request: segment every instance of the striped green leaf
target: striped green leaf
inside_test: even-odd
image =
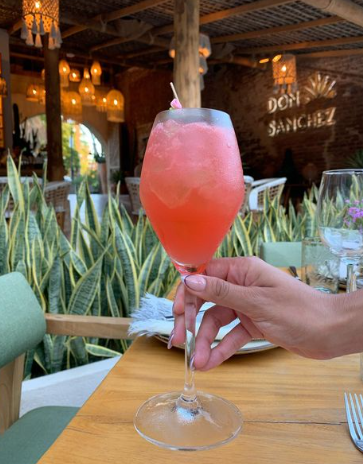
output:
[[[110,358],[116,357],[121,355],[122,354],[118,352],[102,346],[90,344],[91,343],[86,343],[86,351],[93,356],[99,357]]]
[[[73,314],[84,315],[88,313],[91,307],[97,291],[102,268],[103,256],[102,254],[101,256],[91,268],[80,279],[77,283],[72,293],[68,306],[68,313]]]

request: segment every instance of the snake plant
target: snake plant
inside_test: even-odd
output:
[[[87,183],[83,182],[78,191],[75,213],[72,219],[70,238],[66,237],[58,225],[56,215],[52,206],[46,204],[44,195],[45,175],[42,184],[34,174],[32,182],[21,183],[19,173],[11,157],[7,159],[8,183],[0,197],[0,275],[15,271],[21,272],[29,282],[44,312],[59,314],[70,314],[121,317],[127,317],[133,308],[137,308],[141,298],[147,291],[159,297],[167,295],[175,284],[178,275],[157,238],[147,218],[141,215],[135,225],[124,208],[111,196],[99,223]],[[272,201],[265,195],[263,212],[256,217],[251,212],[242,219],[239,215],[217,252],[217,256],[241,256],[258,255],[262,241],[298,241],[305,235],[314,235],[315,228],[316,189],[312,189],[302,202],[301,211],[296,213],[291,204],[287,212],[281,205],[279,196]],[[123,341],[100,340],[95,338],[56,336],[46,335],[41,345],[26,355],[25,377],[45,373],[51,373],[74,366],[85,364],[101,357],[111,357],[127,349],[127,344]],[[81,222],[80,209],[83,204],[85,208],[85,222]]]

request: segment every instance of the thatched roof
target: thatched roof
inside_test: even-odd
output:
[[[232,15],[216,20],[206,16],[219,12],[245,6],[264,3],[262,0],[200,0],[201,30],[211,37],[213,48],[218,49],[217,44],[221,42],[228,45],[227,53],[236,56],[245,56],[254,59],[292,48],[293,53],[305,55],[321,51],[352,50],[360,49],[363,53],[363,28],[339,17],[330,15],[301,1],[270,1],[271,7]],[[61,49],[62,53],[72,52],[80,56],[96,56],[117,65],[172,66],[168,59],[167,47],[172,35],[173,13],[173,0],[155,1],[153,6],[137,12],[132,12],[114,21],[104,22],[93,19],[99,15],[106,15],[134,5],[145,4],[148,0],[76,0],[60,0],[60,26],[65,38]],[[11,48],[14,53],[41,54],[38,50],[26,47],[20,37],[19,22],[22,4],[21,0],[0,0],[0,28],[10,29],[12,33]],[[136,39],[125,40],[124,35],[129,22],[147,32]],[[87,24],[87,29],[67,36],[71,27]],[[115,40],[122,42],[97,49],[99,46]],[[354,3],[362,7],[363,15],[363,0],[355,0]],[[228,37],[238,33],[239,37]],[[159,30],[166,27],[165,31]]]

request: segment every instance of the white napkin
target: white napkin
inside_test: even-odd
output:
[[[140,309],[134,311],[131,315],[133,319],[129,328],[129,334],[141,336],[143,335],[152,336],[157,334],[162,335],[169,336],[174,326],[174,319],[166,319],[167,316],[173,316],[172,310],[173,302],[164,298],[159,298],[151,294],[147,294],[141,301]],[[239,322],[238,318],[236,320],[220,329],[216,337],[216,340],[220,340],[226,336]],[[198,332],[201,322],[206,310],[214,306],[212,303],[205,303],[197,316],[196,323],[196,332]]]

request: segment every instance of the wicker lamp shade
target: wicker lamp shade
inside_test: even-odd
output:
[[[90,79],[83,78],[79,86],[78,90],[81,97],[82,103],[85,106],[93,106],[95,103],[94,99],[95,95],[95,88]]]
[[[76,82],[76,83],[81,81],[81,75],[79,70],[75,68],[71,68],[70,71],[68,78],[69,76],[69,81],[72,82]]]
[[[59,63],[60,84],[63,87],[68,87],[69,85],[69,81],[70,67],[67,61],[62,59]]]
[[[109,91],[107,95],[107,120],[111,122],[124,122],[124,97],[120,91],[114,89]]]
[[[101,79],[102,69],[100,64],[98,61],[94,61],[92,65],[90,71],[93,85],[100,85],[101,83]]]
[[[63,117],[66,119],[70,119],[78,122],[82,122],[82,103],[80,94],[74,91],[70,91],[65,93],[63,99]]]
[[[33,102],[38,102],[39,100],[39,96],[40,92],[39,90],[39,86],[34,84],[30,84],[27,89],[26,94],[26,100]]]
[[[99,112],[106,113],[107,111],[107,96],[104,94],[100,94],[96,95],[96,110]]]
[[[6,80],[2,77],[0,75],[0,97],[7,97],[7,84]]]
[[[27,45],[41,48],[42,46],[41,36],[42,36],[49,32],[49,39],[48,43],[49,49],[60,48],[62,41],[59,26],[59,0],[23,0],[22,5],[22,17],[23,15],[21,34],[21,38],[25,40]]]
[[[283,93],[287,92],[288,93],[295,91],[297,87],[297,81],[296,60],[294,55],[290,54],[284,55],[278,55],[272,59],[272,65],[274,84],[274,91]]]
[[[46,92],[45,87],[44,85],[40,85],[38,86],[39,90],[39,95],[38,100],[39,104],[44,105],[45,105],[46,101]]]
[[[83,78],[86,79],[91,79],[91,76],[89,71],[88,68],[84,68],[83,74]]]

